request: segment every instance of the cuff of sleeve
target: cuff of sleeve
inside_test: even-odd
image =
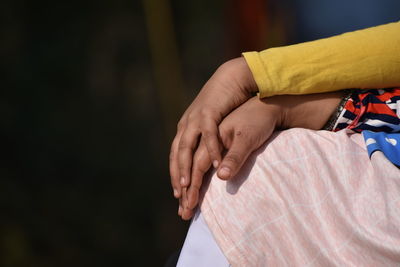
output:
[[[268,90],[269,86],[271,83],[268,75],[266,71],[266,67],[260,57],[258,52],[244,52],[246,53],[242,53],[242,54],[246,61],[253,75],[253,77],[257,85],[259,90],[259,94],[258,94],[260,98],[268,97],[274,95]]]

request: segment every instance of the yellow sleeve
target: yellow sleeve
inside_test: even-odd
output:
[[[259,89],[260,97],[264,97],[282,94],[305,94],[321,92],[326,92],[350,88],[386,88],[400,85],[400,22],[396,22],[352,32],[328,38],[289,46],[272,48],[259,52],[252,52],[242,53],[252,72]]]

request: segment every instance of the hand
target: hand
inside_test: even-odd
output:
[[[221,139],[227,152],[217,172],[217,176],[222,179],[229,179],[235,176],[250,154],[264,143],[268,139],[275,129],[283,129],[297,127],[302,127],[317,130],[322,128],[333,112],[339,103],[342,96],[342,92],[327,93],[299,96],[276,96],[262,100],[255,97],[249,100],[231,113],[223,120],[219,127]],[[193,210],[198,203],[199,193],[204,174],[207,172],[211,165],[211,161],[204,143],[200,142],[199,146],[194,156],[193,163],[191,182],[184,197],[181,200],[181,206],[179,214],[183,219],[188,220],[193,216]]]
[[[316,130],[321,129],[335,110],[339,103],[343,95],[343,91],[305,95],[284,95],[261,99],[254,97],[230,114],[221,124],[220,129],[220,133],[223,144],[228,150],[224,158],[217,171],[217,176],[222,179],[226,180],[235,176],[249,155],[266,141],[276,128],[283,129],[299,127]]]
[[[266,101],[261,100],[257,97],[253,97],[229,114],[222,122],[219,127],[220,136],[224,147],[227,151],[217,172],[218,177],[222,179],[228,179],[234,176],[238,172],[248,156],[268,139],[276,127],[281,124],[283,111],[281,106],[270,104]],[[202,182],[204,174],[208,171],[211,166],[211,160],[206,147],[202,139],[194,155],[192,171],[191,182],[186,192],[186,197],[181,197],[181,208],[179,214],[183,219],[188,220],[193,216],[193,209],[197,206],[199,198],[199,192]]]
[[[175,197],[180,198],[182,194],[182,188],[187,187],[190,183],[190,177],[192,166],[193,153],[197,146],[201,137],[210,156],[210,159],[214,166],[218,166],[221,160],[219,139],[218,138],[218,125],[224,116],[250,98],[252,92],[257,91],[257,87],[255,82],[244,58],[238,58],[227,62],[218,69],[202,89],[196,98],[183,115],[178,124],[177,133],[172,143],[170,155],[170,169],[171,181]]]
[[[182,217],[185,220],[189,220],[194,214],[194,208],[198,205],[200,191],[202,184],[204,175],[210,168],[212,164],[209,155],[207,148],[203,140],[201,140],[199,145],[194,155],[193,160],[193,164],[191,176],[191,182],[188,188],[182,188],[182,195],[179,199],[179,206],[178,215]]]

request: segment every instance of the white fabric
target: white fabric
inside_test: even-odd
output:
[[[198,210],[193,219],[190,227],[183,247],[177,264],[178,267],[226,267],[230,266],[227,260],[221,250],[216,243],[211,233],[200,212]]]

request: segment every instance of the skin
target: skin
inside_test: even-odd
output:
[[[205,85],[192,103],[185,112],[179,122],[177,128],[177,133],[172,143],[170,153],[170,173],[174,196],[181,199],[184,189],[188,187],[190,183],[193,156],[201,139],[208,152],[211,161],[215,167],[219,167],[221,160],[221,147],[218,135],[218,126],[224,117],[251,97],[252,93],[258,90],[255,82],[244,58],[236,58],[225,63],[219,68]]]
[[[255,98],[250,99],[253,93],[259,91],[256,84],[244,58],[236,58],[221,65],[205,85],[192,103],[184,113],[177,126],[177,133],[171,145],[170,158],[170,170],[171,182],[174,196],[179,199],[179,205],[178,214],[184,219],[190,219],[198,202],[199,192],[204,174],[209,170],[212,164],[217,170],[217,176],[223,180],[231,179],[236,174],[251,152],[258,148],[262,143],[266,141],[275,129],[280,128],[301,127],[313,129],[321,129],[340,100],[341,93],[325,94],[305,96],[278,96],[262,100]],[[222,159],[221,153],[225,149],[225,155]]]
[[[252,98],[237,108],[224,118],[218,129],[221,141],[220,147],[226,152],[217,172],[218,177],[225,180],[231,179],[235,176],[250,154],[268,140],[274,130],[299,127],[317,130],[322,128],[336,108],[339,103],[342,96],[342,92],[335,92],[300,96],[276,96],[261,100],[257,97]],[[184,193],[180,198],[180,203],[178,213],[184,220],[190,219],[193,215],[199,200],[199,191],[201,187],[204,174],[209,170],[212,165],[212,159],[206,145],[205,140],[202,138],[193,156],[191,174],[191,181]]]

